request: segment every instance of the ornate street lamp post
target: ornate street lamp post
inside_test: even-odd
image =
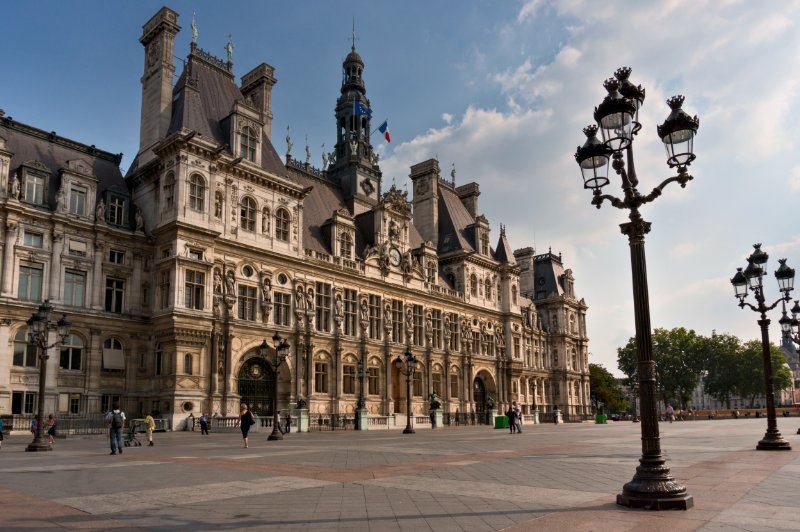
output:
[[[785,334],[797,345],[800,346],[800,320],[798,320],[798,316],[800,313],[800,303],[795,299],[795,303],[791,310],[792,318],[786,323],[784,319],[785,317],[785,310],[784,313],[784,317],[781,318],[780,322]],[[794,396],[794,374],[793,376],[792,388],[793,392],[793,405],[797,400]],[[796,434],[800,434],[800,429],[799,427]]]
[[[288,340],[281,338],[276,331],[272,338],[274,349],[276,354],[274,362],[268,358],[270,349],[265,338],[260,347],[260,356],[271,365],[273,370],[274,382],[274,386],[272,402],[273,418],[273,428],[272,433],[268,436],[267,440],[283,440],[283,436],[279,428],[279,422],[277,406],[278,380],[278,371],[281,365],[289,354],[289,347]]]
[[[398,356],[395,360],[395,364],[399,371],[406,376],[407,419],[406,427],[403,432],[405,434],[412,434],[416,432],[412,429],[411,420],[412,416],[411,407],[411,382],[417,363],[417,358],[411,353],[410,348],[407,347],[403,357]]]
[[[45,425],[44,421],[45,407],[45,390],[48,354],[49,349],[67,341],[70,333],[71,324],[65,313],[57,322],[57,331],[59,339],[52,344],[48,345],[48,335],[50,327],[50,318],[53,308],[46,299],[26,322],[29,328],[28,334],[30,343],[36,346],[39,363],[39,384],[37,413],[38,421],[33,441],[25,449],[29,452],[48,451],[52,450],[47,437],[45,437]]]
[[[641,414],[642,454],[636,474],[617,497],[617,503],[624,506],[657,510],[670,509],[689,509],[693,504],[693,499],[671,474],[661,450],[656,405],[656,370],[653,356],[644,239],[650,228],[650,223],[643,220],[639,212],[641,206],[656,199],[668,184],[677,181],[683,188],[692,177],[686,169],[694,159],[693,140],[699,126],[697,117],[692,118],[681,109],[684,96],[675,96],[666,101],[672,111],[665,122],[657,127],[658,134],[666,148],[668,166],[677,170],[677,175],[665,180],[645,196],[637,190],[638,180],[634,167],[632,143],[641,126],[638,120],[638,112],[645,99],[644,87],[633,85],[628,79],[631,69],[626,67],[617,70],[614,77],[603,82],[608,94],[594,112],[595,124],[583,129],[587,139],[583,146],[578,147],[575,157],[581,169],[585,188],[593,190],[592,204],[599,209],[606,199],[613,207],[629,210],[629,222],[620,225],[622,231],[629,239],[632,276]],[[613,159],[612,167],[621,178],[622,198],[600,193],[601,189],[609,183],[608,162]],[[596,138],[599,129],[603,140]]]
[[[761,244],[755,244],[753,253],[747,258],[748,266],[743,270],[739,268],[731,280],[741,308],[747,307],[760,314],[759,324],[761,328],[762,344],[762,356],[764,368],[765,390],[767,409],[768,427],[763,439],[759,441],[756,448],[760,450],[790,450],[791,446],[782,436],[778,430],[777,425],[774,397],[774,385],[770,349],[768,327],[771,321],[766,317],[766,312],[776,307],[778,303],[791,300],[790,293],[793,289],[795,271],[786,265],[786,259],[779,259],[780,265],[775,275],[779,285],[779,289],[784,295],[769,306],[765,304],[762,279],[766,271],[768,254],[760,249]],[[747,295],[748,287],[753,291],[756,301],[757,307],[744,301]]]
[[[364,428],[361,424],[361,414],[366,407],[365,398],[365,378],[366,368],[365,357],[363,354],[357,363],[357,369],[358,373],[357,376],[359,384],[359,397],[357,403],[355,422],[356,430],[363,430]]]

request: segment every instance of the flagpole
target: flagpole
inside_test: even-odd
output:
[[[387,123],[388,121],[388,116],[377,128],[370,133],[370,138],[373,133],[374,135],[374,132],[378,131],[378,130],[383,123]]]

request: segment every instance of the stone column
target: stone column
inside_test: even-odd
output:
[[[7,221],[5,228],[5,242],[3,254],[2,271],[2,295],[11,295],[12,291],[12,283],[14,275],[14,251],[19,229],[19,224],[15,221]]]
[[[48,298],[52,301],[63,301],[63,292],[59,292],[58,288],[61,277],[61,268],[62,262],[61,258],[63,249],[64,237],[63,233],[52,233],[52,253],[50,273],[49,286],[46,299]]]
[[[97,241],[94,244],[94,265],[92,273],[92,280],[90,290],[90,295],[91,307],[97,310],[102,310],[103,306],[103,275],[102,268],[103,256],[105,247],[103,242]]]

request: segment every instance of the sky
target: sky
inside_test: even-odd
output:
[[[729,280],[758,241],[770,255],[766,294],[771,303],[779,294],[772,274],[780,257],[800,271],[800,232],[796,208],[800,194],[800,97],[800,1],[757,2],[713,0],[607,1],[576,0],[444,1],[180,1],[166,3],[180,15],[175,47],[177,74],[189,50],[191,17],[195,11],[200,47],[222,58],[230,34],[236,79],[263,61],[275,67],[278,82],[273,91],[273,145],[283,154],[288,126],[298,157],[309,144],[314,165],[321,166],[322,149],[330,151],[335,137],[334,109],[341,81],[341,63],[354,42],[365,63],[364,79],[375,125],[388,119],[391,144],[374,135],[386,187],[409,187],[409,166],[436,156],[446,175],[455,164],[457,184],[480,183],[479,210],[490,220],[493,244],[503,223],[513,249],[532,246],[539,252],[561,253],[566,266],[574,271],[576,294],[586,300],[590,359],[617,374],[616,352],[634,333],[629,247],[619,228],[628,214],[607,204],[595,210],[572,156],[605,93],[601,83],[620,66],[632,67],[631,80],[647,88],[633,153],[643,195],[672,175],[655,128],[670,114],[665,100],[674,94],[685,94],[684,110],[700,118],[691,180],[683,190],[676,183],[640,212],[653,226],[646,239],[652,327],[685,327],[707,336],[715,330],[748,339],[760,337],[756,314],[738,307]],[[5,4],[0,49],[4,51],[0,107],[14,119],[114,153],[123,152],[123,173],[137,151],[144,51],[139,42],[142,26],[164,2],[35,0]],[[778,310],[772,312],[771,340],[779,339]],[[622,195],[616,175],[603,193]]]

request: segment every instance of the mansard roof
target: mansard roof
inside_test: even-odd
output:
[[[113,154],[57,135],[53,132],[48,132],[15,121],[9,117],[1,117],[0,122],[0,135],[6,140],[6,150],[12,153],[10,165],[10,177],[13,178],[20,166],[32,163],[39,168],[47,171],[50,177],[47,189],[47,203],[51,208],[55,207],[56,197],[60,184],[60,170],[68,168],[68,161],[83,160],[89,165],[85,172],[98,180],[97,189],[98,195],[107,190],[127,190],[119,166],[123,154]]]
[[[560,254],[557,256],[550,251],[546,253],[534,257],[535,278],[537,282],[536,292],[544,291],[544,297],[549,297],[552,295],[561,296],[565,294],[564,288],[559,281],[565,272]]]
[[[439,218],[439,253],[445,253],[456,251],[472,252],[476,251],[466,231],[467,227],[475,222],[475,221],[454,191],[447,187],[439,186],[438,214]]]
[[[194,47],[189,54],[183,70],[173,91],[172,114],[167,136],[182,130],[194,131],[201,135],[212,139],[222,146],[230,145],[230,137],[223,124],[233,110],[236,101],[245,102],[245,99],[234,80],[233,74],[224,67],[221,61],[198,48]],[[276,151],[269,138],[262,130],[261,137],[261,167],[271,174],[287,178],[288,174],[281,158]],[[230,147],[226,150],[231,153]]]
[[[501,225],[500,237],[495,252],[495,259],[500,262],[513,265],[517,262],[514,257],[512,248],[509,244],[506,236],[505,227]]]

